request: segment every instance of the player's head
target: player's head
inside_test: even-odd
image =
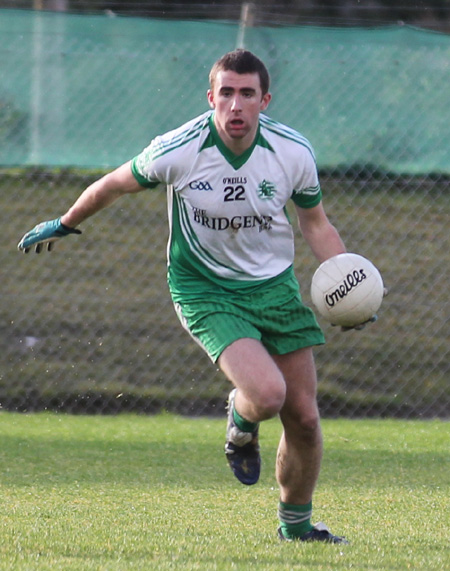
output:
[[[261,90],[263,96],[268,93],[270,85],[270,77],[266,67],[263,62],[250,51],[243,49],[237,49],[226,54],[216,61],[211,70],[209,75],[209,79],[211,90],[214,91],[214,86],[216,79],[218,73],[222,71],[232,71],[238,74],[252,74],[256,73],[259,75]]]

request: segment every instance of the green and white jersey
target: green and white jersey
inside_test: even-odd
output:
[[[209,111],[178,128],[154,139],[148,147],[132,161],[133,174],[142,186],[154,188],[160,185],[167,185],[170,231],[168,248],[169,282],[173,296],[184,295],[206,287],[208,282],[232,289],[251,287],[291,271],[294,255],[293,230],[285,209],[289,198],[302,208],[314,207],[322,200],[313,150],[308,141],[294,130],[261,114],[257,135],[253,144],[244,154],[236,156],[227,148],[219,137],[213,121],[213,111]]]

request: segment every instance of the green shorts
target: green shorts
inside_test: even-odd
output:
[[[228,345],[241,338],[253,338],[261,341],[270,354],[285,354],[301,348],[323,344],[325,341],[324,336],[311,309],[303,304],[296,278],[293,276],[285,282],[261,288],[249,294],[239,295],[233,292],[217,295],[206,294],[201,300],[178,301],[174,305],[178,316],[184,327],[194,339],[207,353],[213,362],[216,362],[222,352]]]

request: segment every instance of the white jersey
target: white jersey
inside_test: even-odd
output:
[[[189,289],[189,284],[205,279],[231,288],[254,284],[276,277],[292,266],[294,255],[293,230],[284,207],[291,197],[299,207],[309,208],[317,205],[322,198],[313,151],[308,141],[294,130],[261,114],[259,128],[253,145],[242,155],[234,155],[224,144],[217,133],[213,119],[213,111],[209,111],[178,128],[154,139],[148,147],[132,161],[133,174],[141,185],[151,188],[164,184],[168,189],[170,236],[168,248],[169,281],[173,290],[182,289],[182,284]]]

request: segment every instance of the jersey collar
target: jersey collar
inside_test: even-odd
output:
[[[259,123],[255,138],[252,144],[244,153],[237,155],[230,150],[221,139],[214,123],[214,113],[212,113],[209,118],[209,128],[210,130],[208,135],[202,146],[201,150],[211,147],[216,146],[220,152],[231,166],[236,170],[242,167],[250,157],[253,152],[254,148],[258,145],[273,151],[273,149],[267,140],[260,134],[260,127]]]

